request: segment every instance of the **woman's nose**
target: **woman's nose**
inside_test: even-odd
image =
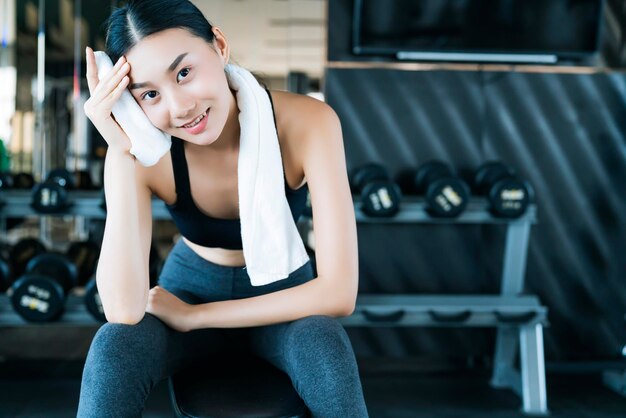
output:
[[[173,96],[170,101],[170,111],[173,118],[185,120],[185,118],[191,117],[194,109],[194,100],[180,96]]]

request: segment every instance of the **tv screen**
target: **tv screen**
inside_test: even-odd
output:
[[[353,31],[353,52],[358,55],[393,55],[398,59],[470,61],[509,61],[554,63],[559,59],[579,59],[597,51],[603,0],[354,0]]]

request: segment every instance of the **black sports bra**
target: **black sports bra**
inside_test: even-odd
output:
[[[240,231],[241,227],[239,219],[224,219],[210,217],[201,212],[193,201],[191,194],[187,162],[185,157],[183,140],[172,136],[171,156],[174,174],[177,199],[174,204],[166,206],[181,234],[192,242],[205,247],[217,247],[227,249],[243,249]],[[285,178],[285,192],[294,220],[297,221],[305,208],[308,188],[306,184],[296,190],[289,188]],[[268,94],[274,112],[272,100],[268,90]],[[276,120],[274,114],[274,123],[276,128]]]

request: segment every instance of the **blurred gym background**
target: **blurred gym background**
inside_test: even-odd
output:
[[[230,40],[234,61],[264,79],[271,88],[308,94],[331,105],[340,117],[359,224],[360,296],[369,297],[345,324],[358,360],[371,417],[436,417],[553,415],[559,417],[626,417],[626,183],[626,0],[197,0],[193,1]],[[106,214],[102,204],[102,173],[106,144],[82,112],[88,93],[85,80],[84,46],[104,49],[103,23],[118,0],[0,0],[0,260],[0,336],[0,417],[75,416],[82,368],[91,339],[100,325],[92,277]],[[61,286],[54,314],[44,315],[31,305],[16,309],[17,280],[28,273],[27,261],[49,252],[59,253],[79,269],[73,282]],[[498,212],[493,194],[477,188],[478,169],[486,163],[499,162],[508,177],[519,181],[528,198],[523,209],[512,215]],[[392,207],[394,213],[384,214],[374,207],[367,213],[368,194],[353,176],[372,162],[385,169]],[[156,202],[151,273],[153,281],[179,233]],[[440,178],[452,177],[466,185],[455,191],[467,205],[463,213],[449,216],[433,209],[438,197],[428,197],[428,188]],[[165,384],[158,386],[147,402],[145,417],[174,416]],[[314,241],[309,235],[310,219],[303,219],[299,227],[314,256]],[[446,177],[424,169],[424,164],[435,161],[445,164]],[[422,184],[407,180],[422,166]],[[441,297],[404,301],[402,296]],[[497,180],[482,182],[495,191]]]

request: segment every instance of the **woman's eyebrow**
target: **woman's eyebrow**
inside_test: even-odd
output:
[[[142,83],[134,83],[130,84],[129,88],[130,90],[142,88],[148,85],[148,83],[144,82]]]
[[[182,60],[188,53],[186,52],[184,53],[179,55],[170,65],[166,73],[167,75],[167,72],[172,72],[178,65]]]
[[[180,54],[170,65],[167,70],[166,73],[171,72],[175,69],[188,53],[189,52],[185,52],[185,53]],[[142,88],[147,86],[148,84],[147,82],[143,82],[141,83],[134,83],[130,84],[129,89],[134,90],[132,89],[137,89]]]

